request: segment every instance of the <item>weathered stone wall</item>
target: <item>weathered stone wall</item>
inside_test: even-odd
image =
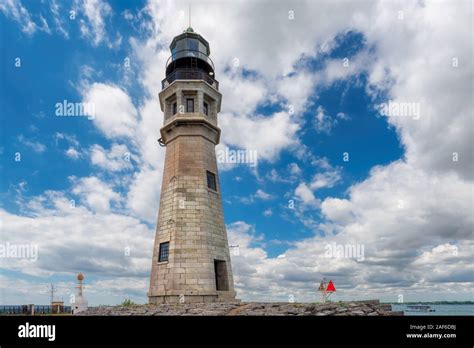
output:
[[[149,295],[150,303],[175,303],[180,301],[193,302],[228,301],[235,298],[232,270],[221,200],[219,178],[214,146],[219,142],[220,131],[216,125],[209,123],[208,117],[198,107],[197,112],[171,116],[166,120],[161,132],[163,141],[166,145],[166,152],[159,211],[152,264]],[[225,261],[227,291],[217,291],[214,260]],[[181,93],[183,89],[191,88],[188,82],[175,82],[160,96],[160,100],[172,93]],[[204,94],[210,93],[209,88],[204,82],[195,81],[191,85],[196,90],[200,106]],[[159,245],[164,242],[169,242],[169,260],[164,262],[159,262]],[[215,174],[217,190],[209,189],[207,183],[207,171]],[[217,91],[213,98],[221,98]]]
[[[252,316],[396,316],[403,315],[403,312],[392,312],[390,304],[381,304],[376,300],[372,301],[333,302],[327,303],[246,303],[231,302],[227,303],[196,303],[174,304],[148,305],[138,305],[129,307],[117,306],[111,306],[93,307],[78,315],[128,316],[132,315],[147,316],[167,316],[171,315],[178,316],[185,315],[208,316],[225,316],[229,315]]]

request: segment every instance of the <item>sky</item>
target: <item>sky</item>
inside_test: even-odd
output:
[[[323,278],[334,280],[336,290],[333,300],[372,299],[394,302],[445,300],[474,300],[473,190],[474,186],[473,125],[473,10],[471,1],[255,1],[192,1],[192,28],[208,40],[223,100],[218,120],[222,133],[218,149],[255,151],[259,164],[219,163],[219,176],[237,297],[245,301],[315,301],[320,298],[315,288]],[[165,151],[157,142],[163,118],[158,99],[171,40],[188,27],[188,1],[26,1],[0,0],[0,95],[1,108],[0,169],[0,304],[48,303],[50,282],[57,287],[56,297],[68,302],[75,291],[75,274],[85,273],[85,293],[90,305],[121,303],[125,299],[146,303]],[[62,114],[59,105],[66,103],[92,108],[69,117]],[[23,248],[23,256],[6,252]]]

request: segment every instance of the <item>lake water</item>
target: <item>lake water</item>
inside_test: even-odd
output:
[[[423,316],[439,316],[448,315],[459,316],[470,315],[474,316],[474,304],[434,304],[432,305],[428,304],[431,308],[435,310],[434,312],[406,312],[407,306],[406,304],[392,304],[392,311],[403,311],[405,315],[410,316],[410,315]]]

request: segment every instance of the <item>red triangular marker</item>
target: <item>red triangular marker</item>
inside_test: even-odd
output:
[[[330,280],[328,285],[326,291],[331,292],[332,292],[336,291],[335,287],[332,281],[333,280]]]

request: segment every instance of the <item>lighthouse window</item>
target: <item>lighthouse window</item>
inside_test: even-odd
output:
[[[191,113],[195,112],[194,111],[194,99],[190,98],[188,99],[186,99],[186,112]]]
[[[188,49],[195,51],[198,51],[199,45],[199,41],[196,39],[192,38],[188,38],[188,42],[187,40],[188,45]]]
[[[208,115],[208,105],[205,101],[203,104],[203,111],[205,115]]]
[[[208,188],[214,191],[217,191],[216,177],[214,173],[207,171],[207,182]]]
[[[159,250],[159,258],[158,262],[163,262],[168,261],[169,253],[169,242],[163,242],[165,243],[160,243]]]

